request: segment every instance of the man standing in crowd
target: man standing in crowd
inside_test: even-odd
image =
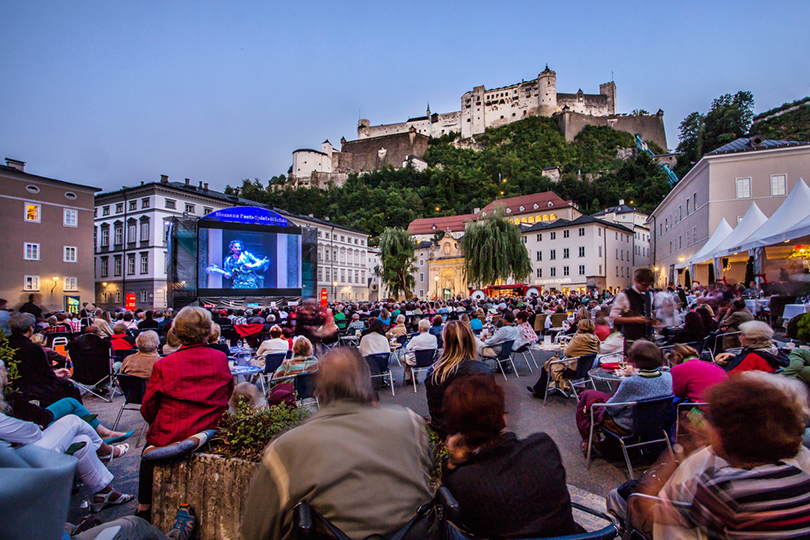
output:
[[[42,309],[34,303],[35,295],[33,294],[29,294],[28,301],[21,306],[18,310],[18,312],[23,313],[28,313],[33,314],[35,318],[39,319],[42,315]]]
[[[636,340],[649,338],[654,321],[652,313],[652,297],[650,292],[654,279],[654,273],[648,268],[640,268],[634,272],[634,285],[619,293],[614,300],[609,317],[615,328],[621,331],[625,339],[625,354]]]
[[[280,436],[269,445],[249,490],[241,530],[244,540],[287,539],[293,538],[292,523],[293,507],[300,501],[305,501],[351,538],[362,538],[390,533],[405,525],[416,513],[417,509],[432,498],[428,484],[431,462],[424,420],[412,411],[399,407],[381,407],[376,403],[368,366],[354,349],[343,348],[329,353],[321,359],[316,390],[322,409],[306,423]]]

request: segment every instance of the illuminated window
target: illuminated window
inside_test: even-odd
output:
[[[30,222],[41,222],[41,205],[33,203],[25,203],[25,221]]]

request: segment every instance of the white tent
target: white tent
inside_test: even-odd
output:
[[[762,226],[768,220],[765,215],[753,201],[742,220],[738,225],[714,251],[713,258],[716,259],[729,256],[744,250],[740,249],[741,243]]]
[[[702,248],[685,263],[684,266],[698,264],[712,259],[715,250],[732,232],[733,230],[724,217],[712,235]]]
[[[762,246],[769,246],[808,236],[810,236],[810,216],[807,216],[797,224],[772,236],[763,238],[757,242]]]
[[[763,242],[764,239],[773,237],[789,231],[804,219],[810,216],[810,187],[800,178],[794,188],[782,204],[766,222],[747,238],[741,242],[741,246],[733,248],[735,252],[762,247],[776,243],[771,241]],[[783,241],[792,237],[786,237],[776,242]]]

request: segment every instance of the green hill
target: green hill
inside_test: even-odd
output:
[[[804,141],[810,141],[810,96],[806,98],[789,103],[763,113],[754,118],[750,133],[763,136],[768,139]]]
[[[669,191],[668,181],[653,159],[643,154],[620,160],[619,149],[635,148],[631,134],[604,127],[587,126],[571,144],[561,135],[555,119],[540,117],[532,117],[495,129],[489,129],[474,141],[475,149],[455,146],[452,135],[432,140],[424,159],[430,164],[427,170],[419,172],[411,168],[397,169],[388,168],[361,175],[351,175],[343,187],[294,189],[285,187],[273,190],[256,180],[245,180],[239,188],[228,187],[226,191],[297,213],[330,219],[336,223],[368,231],[376,237],[386,227],[405,227],[415,218],[469,213],[495,199],[552,190],[562,197],[576,202],[584,212],[594,212],[623,199],[650,213]],[[541,174],[546,167],[560,167],[561,179],[556,183]],[[270,184],[285,181],[284,176],[271,179]],[[652,143],[648,143],[655,153],[664,153]]]

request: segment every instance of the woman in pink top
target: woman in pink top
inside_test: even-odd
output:
[[[666,356],[673,366],[670,372],[672,376],[673,393],[676,397],[685,398],[693,402],[700,402],[706,389],[727,379],[727,374],[721,367],[711,362],[700,360],[695,349],[687,345],[675,344]]]

